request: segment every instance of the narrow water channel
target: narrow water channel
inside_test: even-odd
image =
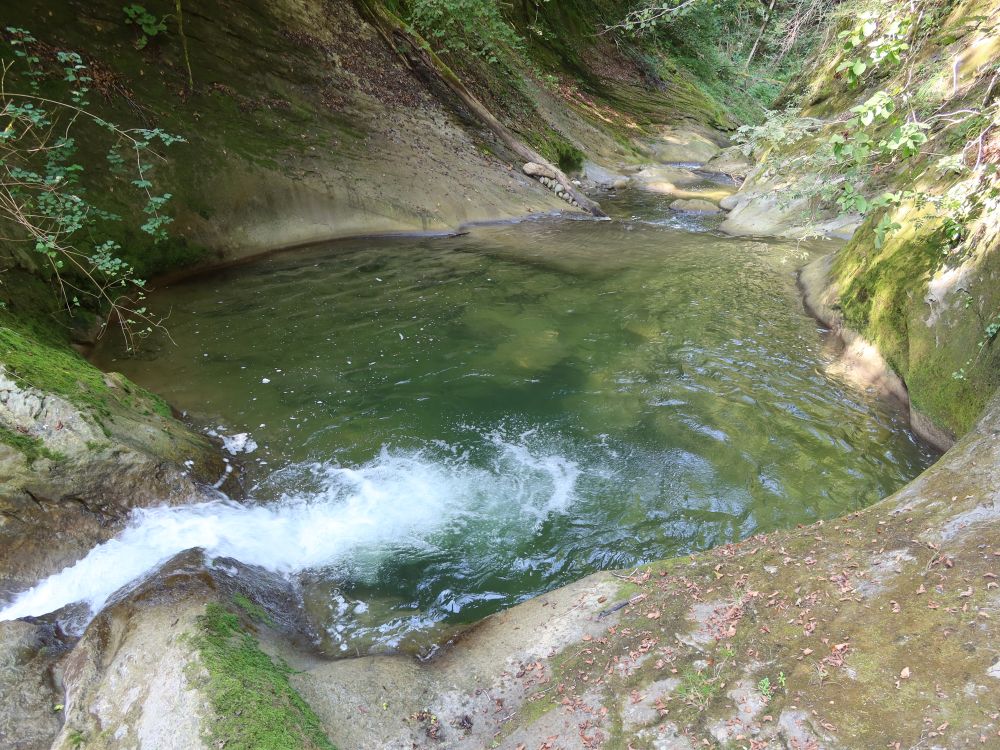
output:
[[[794,270],[831,246],[725,237],[712,230],[712,221],[672,214],[655,195],[636,194],[605,204],[617,218],[609,222],[548,218],[473,229],[462,237],[347,241],[285,253],[162,290],[150,302],[165,311],[173,341],[153,341],[139,357],[128,357],[111,341],[98,352],[98,362],[161,394],[198,424],[222,435],[249,433],[251,451],[239,455],[254,505],[212,502],[195,507],[143,510],[123,535],[13,604],[0,617],[84,599],[97,608],[114,588],[182,549],[196,546],[300,577],[310,613],[326,632],[325,648],[330,654],[425,648],[455,624],[469,622],[599,569],[622,568],[850,511],[890,493],[925,468],[935,456],[909,433],[899,409],[827,375],[834,348],[799,302]]]

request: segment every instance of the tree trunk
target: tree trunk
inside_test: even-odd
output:
[[[761,42],[775,6],[776,0],[771,0],[760,31],[748,56],[745,66],[745,71],[748,71],[751,63]]]
[[[178,24],[179,34],[181,38],[184,60],[188,76],[189,92],[193,92],[194,88],[193,77],[188,50],[188,41],[185,33],[182,4],[182,0],[176,0],[175,6]]]

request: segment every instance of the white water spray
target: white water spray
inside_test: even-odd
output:
[[[248,506],[222,500],[180,507],[158,507],[135,511],[127,528],[115,538],[92,549],[84,558],[17,596],[0,611],[0,620],[42,615],[76,602],[86,602],[92,614],[98,612],[114,593],[182,551],[201,546],[210,558],[229,557],[285,575],[327,566],[350,558],[353,567],[376,564],[388,554],[435,544],[434,536],[454,529],[464,531],[499,522],[512,523],[527,535],[550,514],[561,512],[572,502],[579,471],[575,463],[558,455],[538,455],[523,444],[511,444],[494,435],[488,439],[499,449],[489,470],[474,466],[465,454],[429,455],[429,451],[401,452],[383,450],[378,457],[357,469],[324,464],[289,467],[279,480],[308,486],[269,505]]]

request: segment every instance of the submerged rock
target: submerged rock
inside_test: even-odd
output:
[[[676,211],[691,213],[708,214],[713,214],[722,212],[719,206],[709,201],[700,199],[680,199],[673,201],[670,205],[670,209]]]

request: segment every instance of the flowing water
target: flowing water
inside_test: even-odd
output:
[[[253,501],[244,505],[221,500],[191,507],[140,510],[126,532],[0,610],[0,618],[46,612],[76,599],[99,609],[112,591],[190,546],[297,576],[330,653],[426,647],[455,624],[469,622],[593,571],[620,568],[850,511],[885,496],[927,466],[934,455],[911,436],[898,409],[827,375],[834,348],[802,308],[793,272],[822,247],[720,236],[704,221],[671,214],[656,196],[638,195],[610,206],[619,219],[609,222],[547,218],[473,229],[464,237],[350,240],[282,254],[160,291],[151,302],[171,312],[168,325],[175,343],[154,342],[137,359],[109,343],[99,353],[99,363],[157,391],[199,425],[235,439]]]

